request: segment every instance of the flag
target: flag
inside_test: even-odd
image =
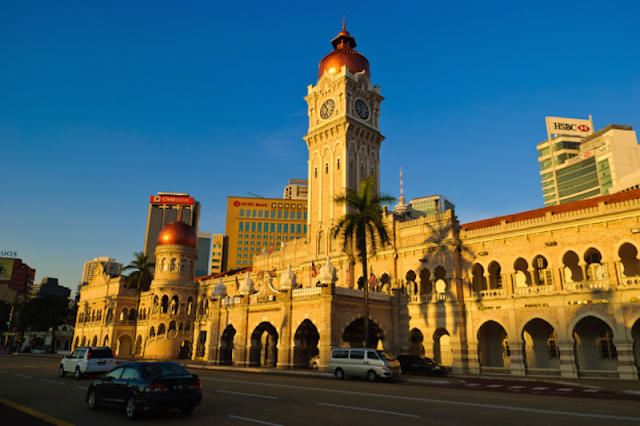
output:
[[[311,277],[314,278],[317,276],[317,270],[313,261],[312,260],[311,271]]]
[[[270,255],[273,251],[273,241],[272,241],[269,248],[269,253]]]
[[[373,272],[372,267],[370,269],[370,273],[369,282],[370,286],[375,287],[377,286],[377,280]]]
[[[238,280],[238,276],[237,275],[235,277],[236,289],[238,292],[240,285],[240,284]]]

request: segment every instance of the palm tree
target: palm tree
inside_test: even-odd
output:
[[[124,271],[129,270],[133,270],[126,278],[126,286],[129,288],[136,288],[136,305],[134,325],[132,356],[135,356],[137,339],[137,320],[139,313],[139,308],[142,282],[153,280],[153,275],[151,272],[151,268],[155,267],[155,263],[148,263],[147,256],[144,256],[143,252],[135,252],[133,261],[122,269]]]
[[[369,317],[368,294],[369,285],[367,271],[367,261],[368,255],[374,255],[378,249],[382,248],[389,243],[389,237],[383,222],[382,205],[393,203],[395,198],[386,194],[375,195],[375,177],[371,175],[360,183],[359,191],[346,189],[345,193],[334,198],[335,204],[347,206],[347,213],[339,219],[337,226],[332,230],[332,238],[340,237],[342,244],[342,250],[346,253],[353,248],[355,254],[360,260],[363,267],[364,289],[364,341],[365,347],[369,347]]]

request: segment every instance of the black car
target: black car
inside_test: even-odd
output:
[[[419,356],[409,355],[402,355],[397,358],[401,365],[402,373],[405,374],[421,374],[431,376],[444,376],[448,374],[448,371],[446,367],[438,364],[428,358],[423,358]]]
[[[201,382],[197,375],[190,374],[184,367],[172,362],[133,362],[122,364],[105,374],[101,378],[90,385],[87,394],[86,401],[90,409],[95,410],[103,406],[124,407],[128,419],[136,419],[142,412],[150,410],[178,408],[185,414],[191,413],[196,405],[200,405],[202,400]]]

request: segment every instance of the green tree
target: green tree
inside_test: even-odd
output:
[[[143,283],[149,282],[153,279],[153,275],[151,271],[155,266],[155,263],[149,263],[147,257],[141,252],[136,252],[133,254],[134,260],[130,264],[124,267],[123,271],[131,270],[132,271],[126,278],[126,286],[129,288],[136,288],[136,302],[133,341],[133,347],[132,356],[135,356],[137,339],[137,319],[139,310],[140,298]]]
[[[342,245],[342,250],[346,253],[352,252],[362,262],[364,283],[364,339],[365,347],[369,347],[369,310],[368,297],[369,283],[367,269],[367,259],[389,243],[389,237],[383,222],[382,206],[394,202],[395,198],[386,194],[375,194],[375,177],[371,175],[361,182],[359,190],[346,189],[345,193],[334,198],[335,204],[347,206],[347,213],[339,219],[337,226],[332,230],[332,238],[339,238]]]
[[[69,314],[68,310],[69,300],[51,297],[38,297],[24,304],[20,310],[18,328],[21,330],[26,330],[46,332],[51,328],[53,330],[52,335],[52,346],[55,346],[55,334],[56,328],[64,323]]]

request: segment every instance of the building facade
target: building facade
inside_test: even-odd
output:
[[[636,134],[630,126],[612,124],[595,133],[589,133],[585,136],[578,134],[565,135],[561,134],[537,145],[543,194],[545,206],[550,206],[607,194],[631,188],[640,183],[640,176],[637,172],[640,168],[640,147],[637,142]]]
[[[212,239],[211,263],[210,270],[210,274],[218,274],[227,269],[224,263],[224,256],[226,241],[226,237],[222,234],[213,234]]]
[[[196,269],[195,276],[202,276],[209,275],[210,263],[210,257],[212,241],[212,233],[199,232],[197,233],[198,239],[198,244],[197,248],[198,254],[198,259],[196,265]]]
[[[384,222],[391,242],[367,259],[375,278],[369,301],[370,346],[401,354],[427,355],[455,372],[568,377],[607,377],[637,380],[640,348],[640,190],[632,190],[461,225],[451,209],[413,218],[403,213],[403,208],[384,209]],[[172,236],[157,246],[155,278],[149,291],[142,293],[137,320],[131,320],[132,295],[114,283],[107,298],[106,278],[94,278],[95,289],[85,294],[99,310],[116,303],[122,323],[89,329],[76,325],[77,340],[98,340],[110,329],[110,341],[136,342],[134,353],[153,358],[189,357],[215,364],[245,366],[306,367],[310,358],[319,354],[319,369],[327,369],[331,348],[363,346],[364,294],[354,283],[369,276],[357,259],[341,251],[330,232],[345,211],[330,201],[346,187],[356,189],[360,181],[371,174],[379,178],[379,147],[383,139],[377,127],[382,98],[380,87],[371,85],[368,60],[354,50],[355,41],[345,29],[332,41],[334,50],[321,61],[317,86],[308,87],[309,131],[305,138],[309,152],[309,188],[307,230],[298,238],[281,239],[281,250],[256,253],[242,276],[223,274],[192,279],[196,244],[193,229],[179,222],[167,225],[160,234]],[[270,210],[268,201],[252,199],[242,206],[238,198],[235,226],[246,234],[247,210],[251,211],[250,229]]]
[[[16,295],[22,295],[25,300],[30,296],[34,283],[36,270],[23,263],[21,259],[15,258],[0,258],[0,284],[4,284],[10,289],[18,293]]]
[[[252,265],[256,256],[264,251],[273,252],[280,249],[283,242],[301,238],[307,234],[307,203],[303,200],[294,200],[246,197],[227,197],[227,212],[225,234],[228,245],[223,252],[224,253],[226,269],[238,269]]]
[[[291,179],[288,184],[285,188],[283,194],[283,199],[292,200],[306,200],[308,196],[308,181],[300,179]]]
[[[143,252],[151,263],[155,262],[154,254],[157,243],[157,238],[160,232],[166,224],[176,221],[180,215],[183,222],[191,226],[197,232],[199,228],[200,203],[196,201],[186,193],[178,193],[158,192],[158,194],[150,196],[148,218]]]
[[[96,269],[98,265],[102,265],[105,273],[112,275],[120,275],[123,266],[121,263],[117,263],[115,259],[107,257],[98,257],[90,261],[85,262],[83,272],[82,283],[85,284],[90,282],[93,278]]]

